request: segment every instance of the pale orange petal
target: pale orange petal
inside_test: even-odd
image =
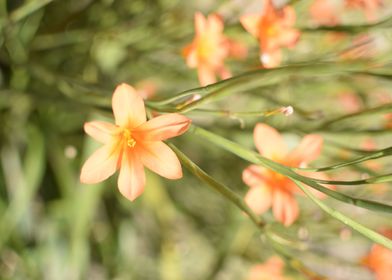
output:
[[[281,33],[279,37],[279,45],[282,46],[286,47],[291,48],[295,46],[300,36],[300,32],[294,29],[290,28],[291,29],[286,29],[283,31]]]
[[[186,61],[187,65],[191,68],[193,68],[197,67],[198,63],[196,48],[194,43],[192,43],[183,48],[183,52],[182,50],[183,55],[186,59]]]
[[[259,37],[260,19],[262,18],[258,15],[245,15],[247,16],[242,16],[240,19],[240,23],[241,23],[245,30],[255,37]]]
[[[287,6],[282,9],[282,13],[283,15],[280,21],[284,26],[292,26],[295,24],[296,18],[296,14],[294,9],[290,6]]]
[[[274,257],[269,258],[265,265],[268,266],[269,270],[277,275],[282,273],[284,267],[284,263],[282,259],[276,256],[272,256]]]
[[[285,191],[276,190],[273,194],[273,211],[274,217],[284,225],[289,226],[298,218],[299,212],[298,205],[293,195]]]
[[[188,129],[191,123],[190,119],[182,115],[175,113],[168,114],[162,115],[152,119],[147,122],[136,128],[133,132],[136,138],[139,138],[144,141],[159,141],[164,140],[181,135]]]
[[[213,69],[205,65],[199,65],[198,70],[198,75],[199,81],[202,86],[204,86],[215,83],[216,81],[216,77]]]
[[[199,12],[196,12],[194,17],[195,25],[195,30],[197,35],[200,35],[204,33],[207,29],[207,21],[203,14]]]
[[[271,192],[269,188],[267,186],[263,185],[262,186],[251,188],[247,193],[244,200],[245,200],[246,204],[257,214],[261,214],[268,210],[271,206],[272,200]]]
[[[227,79],[231,77],[232,76],[230,70],[223,66],[221,67],[220,67],[217,71],[222,80],[225,79]]]
[[[120,171],[118,179],[118,187],[121,194],[128,199],[132,201],[134,200],[143,193],[145,184],[145,175],[143,166],[138,154],[133,151],[129,152],[123,152],[123,156],[122,158]]]
[[[256,165],[251,165],[245,169],[242,174],[242,178],[245,184],[246,184],[250,187],[258,187],[262,186],[265,182],[263,171],[266,170],[261,167]]]
[[[93,184],[98,183],[106,179],[112,175],[116,171],[117,167],[118,157],[118,152],[115,151],[112,144],[109,143],[103,146],[94,152],[87,160],[84,164],[81,171],[80,178],[80,182],[87,184]]]
[[[277,280],[286,280],[290,279],[286,277],[283,274],[284,262],[279,258],[275,256],[274,256],[262,264],[253,266],[250,271],[249,276],[246,280],[260,280],[264,279]]]
[[[320,135],[310,134],[304,137],[300,143],[294,150],[289,153],[289,161],[295,163],[295,165],[299,166],[299,165],[308,163],[314,160],[320,155],[323,143],[323,139]]]
[[[91,121],[93,122],[88,122],[84,124],[84,131],[93,138],[99,142],[103,143],[107,143],[111,141],[113,136],[119,132],[118,127],[110,123],[99,121]]]
[[[313,20],[317,23],[321,25],[331,26],[335,25],[339,23],[339,17],[338,19],[339,11],[327,0],[315,0],[310,7],[310,13]]]
[[[215,14],[212,14],[208,16],[208,30],[211,32],[221,34],[224,28],[224,24],[222,19],[219,15]]]
[[[146,121],[146,115],[145,111],[144,102],[142,98],[133,87],[124,83],[116,87],[112,99],[112,103],[113,111],[115,118],[116,124],[122,127],[136,127]]]
[[[276,159],[276,158],[280,159],[285,156],[287,152],[287,148],[280,133],[275,129],[266,124],[258,123],[254,130],[254,141],[257,148],[261,155],[271,159]]]
[[[154,172],[166,178],[171,179],[178,179],[182,177],[182,172],[181,165],[175,153],[164,143],[160,141],[151,142],[140,144],[137,148],[140,154],[141,160],[145,166]]]

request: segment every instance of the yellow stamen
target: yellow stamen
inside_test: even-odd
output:
[[[130,130],[128,129],[124,129],[123,136],[126,142],[128,147],[132,148],[135,147],[136,143],[135,139],[132,138],[132,135]]]
[[[267,35],[270,37],[273,37],[277,35],[278,33],[278,32],[277,28],[273,25],[270,25],[272,26],[268,27],[267,31]]]

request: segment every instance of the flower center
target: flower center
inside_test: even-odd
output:
[[[267,33],[268,37],[275,37],[278,33],[278,31],[275,25],[270,25],[267,29]]]
[[[124,139],[128,147],[132,148],[136,145],[136,141],[132,137],[131,131],[128,129],[124,129],[123,134]]]

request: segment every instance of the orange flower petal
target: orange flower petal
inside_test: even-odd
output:
[[[182,177],[182,172],[181,165],[176,155],[165,143],[158,141],[155,142],[143,143],[143,146],[139,145],[138,149],[141,159],[141,160],[146,167],[165,178],[172,179],[178,179]]]
[[[265,262],[265,263],[253,266],[250,271],[249,276],[246,280],[260,280],[265,279],[282,280],[286,280],[290,279],[286,277],[283,274],[284,262],[279,258],[275,256],[274,256]]]
[[[143,193],[145,184],[145,175],[143,166],[138,154],[133,151],[131,152],[124,152],[123,155],[121,164],[120,173],[118,179],[118,187],[121,194],[128,199],[132,201],[134,200]]]
[[[118,153],[114,151],[112,144],[106,144],[94,152],[87,160],[84,164],[81,171],[80,180],[82,183],[89,184],[93,184],[98,183],[104,180],[113,175],[117,168]]]
[[[249,190],[245,197],[245,201],[248,206],[257,214],[261,214],[268,210],[271,206],[272,201],[272,197],[270,189],[266,186],[264,185],[260,185],[262,186],[252,188]]]
[[[225,67],[223,66],[224,67],[220,67],[217,72],[218,72],[218,73],[220,76],[222,80],[230,78],[232,76],[230,71]]]
[[[258,15],[245,15],[247,16],[242,16],[240,19],[240,23],[241,23],[245,30],[255,37],[259,37],[259,29],[260,21],[261,17]]]
[[[290,226],[298,217],[299,213],[298,205],[293,195],[289,193],[284,191],[277,190],[273,192],[273,213],[276,219],[286,226]]]
[[[280,23],[285,26],[291,26],[295,25],[296,18],[296,14],[294,9],[290,6],[287,6],[282,9],[282,13],[283,15],[281,19],[280,18]]]
[[[183,52],[186,59],[186,61],[187,65],[191,68],[193,68],[197,67],[198,63],[198,59],[196,49],[194,45],[195,44],[191,44],[184,48]]]
[[[214,33],[218,33],[218,34],[222,32],[224,28],[224,24],[222,19],[219,15],[215,14],[212,14],[208,16],[208,28],[210,32]]]
[[[259,187],[264,184],[264,176],[263,171],[264,169],[260,166],[255,165],[251,165],[245,169],[242,174],[242,178],[245,184],[246,184],[250,187]]]
[[[145,111],[144,102],[142,98],[133,87],[123,83],[116,88],[112,98],[112,105],[116,123],[118,126],[125,127],[136,127],[146,121],[146,115]]]
[[[257,148],[261,155],[271,159],[280,158],[284,157],[287,152],[287,148],[285,143],[284,143],[283,139],[277,130],[265,124],[258,123],[254,130],[254,141]]]
[[[323,143],[323,139],[320,135],[310,134],[305,136],[297,147],[292,151],[291,151],[289,155],[290,161],[295,162],[299,167],[299,165],[308,163],[314,160],[320,155]]]
[[[207,29],[207,21],[203,14],[199,12],[196,12],[194,17],[195,27],[196,34],[199,35],[203,34]]]
[[[286,30],[280,34],[279,39],[279,45],[289,47],[287,48],[291,48],[295,46],[300,36],[300,32],[294,29],[288,29]]]
[[[190,119],[182,115],[175,113],[170,114],[162,115],[152,119],[138,127],[134,131],[136,138],[140,137],[144,141],[159,141],[178,136],[184,133],[189,127],[191,123]]]
[[[93,122],[88,122],[84,124],[84,131],[93,138],[99,142],[103,143],[107,143],[111,141],[114,134],[115,135],[118,131],[118,127],[110,123],[99,121],[91,121]]]
[[[216,77],[213,69],[208,66],[203,64],[204,65],[199,65],[198,70],[198,78],[201,85],[204,86],[215,83],[216,81]]]

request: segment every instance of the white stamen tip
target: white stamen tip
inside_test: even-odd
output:
[[[271,57],[267,54],[261,54],[260,56],[260,60],[262,64],[267,64],[271,61]]]
[[[293,114],[294,112],[294,108],[292,106],[288,106],[286,107],[282,107],[280,110],[280,112],[284,114],[285,116],[289,116]]]

